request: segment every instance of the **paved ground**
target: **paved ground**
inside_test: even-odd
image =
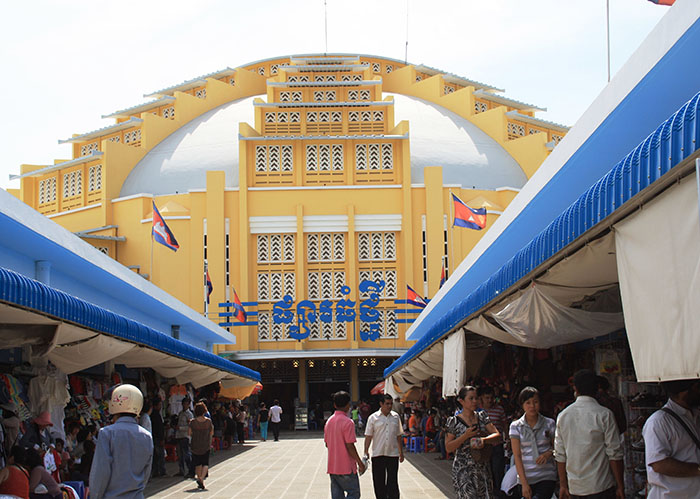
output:
[[[296,498],[321,499],[330,497],[329,479],[326,474],[326,453],[321,432],[299,433],[282,434],[279,442],[254,440],[228,451],[218,451],[210,458],[210,476],[206,483],[207,490],[199,491],[195,481],[172,477],[152,479],[146,490],[146,497],[177,499],[192,498],[193,493],[203,497],[256,499]],[[410,454],[400,467],[399,480],[402,499],[454,498],[450,470],[452,462],[435,460],[437,453],[423,454]],[[374,498],[370,471],[360,478],[363,498]],[[168,473],[172,476],[177,470],[177,463],[168,463]],[[363,445],[362,438],[358,438],[357,451],[362,453]]]

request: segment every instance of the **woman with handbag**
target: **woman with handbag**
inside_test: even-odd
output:
[[[501,435],[492,423],[485,411],[477,411],[478,401],[476,388],[472,386],[467,386],[460,389],[457,398],[463,409],[461,413],[448,419],[445,441],[445,446],[448,453],[455,453],[452,471],[453,482],[458,499],[486,499],[494,497],[490,461],[492,446],[501,444]]]
[[[527,499],[550,499],[555,491],[557,472],[553,457],[554,449],[553,445],[556,425],[554,420],[539,414],[540,403],[538,390],[533,387],[525,387],[519,394],[518,401],[525,415],[511,423],[509,432],[515,465],[518,476],[518,483],[521,489],[520,496]]]

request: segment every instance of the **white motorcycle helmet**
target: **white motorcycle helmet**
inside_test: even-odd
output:
[[[108,408],[110,415],[125,414],[139,415],[143,406],[143,396],[140,390],[135,386],[128,384],[123,384],[113,388]]]

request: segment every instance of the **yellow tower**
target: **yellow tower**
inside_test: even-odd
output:
[[[568,129],[536,118],[538,108],[502,96],[500,89],[432,69],[374,56],[340,55],[310,55],[275,58],[213,73],[151,94],[153,101],[107,115],[117,121],[111,126],[65,140],[73,145],[73,159],[51,165],[22,165],[19,198],[237,335],[237,345],[212,345],[214,351],[262,372],[265,397],[315,403],[339,388],[348,388],[355,400],[367,394],[389,363],[409,347],[404,332],[421,309],[406,303],[408,285],[425,298],[435,295],[442,279],[472,248],[485,231],[451,228],[451,193],[473,208],[487,208],[487,230]],[[151,243],[152,202],[180,242],[178,252]],[[236,294],[247,315],[244,323],[237,316]],[[205,276],[209,275],[213,289],[210,297]]]

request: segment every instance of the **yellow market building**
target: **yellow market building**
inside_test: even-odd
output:
[[[451,227],[451,193],[471,207],[487,209],[487,230],[565,134],[568,128],[534,117],[541,109],[503,96],[503,90],[424,66],[371,55],[315,55],[276,57],[210,74],[146,95],[151,101],[104,116],[115,124],[61,141],[72,144],[73,159],[49,165],[22,165],[17,197],[237,335],[236,345],[210,345],[214,352],[262,372],[265,397],[314,403],[340,388],[349,389],[355,401],[382,378],[383,369],[410,346],[404,333],[420,309],[406,303],[407,284],[426,298],[436,294],[443,273],[462,260],[485,231]],[[180,244],[177,253],[151,241],[153,201]],[[234,317],[234,288],[248,313],[244,325]],[[206,270],[214,287],[207,304]]]

